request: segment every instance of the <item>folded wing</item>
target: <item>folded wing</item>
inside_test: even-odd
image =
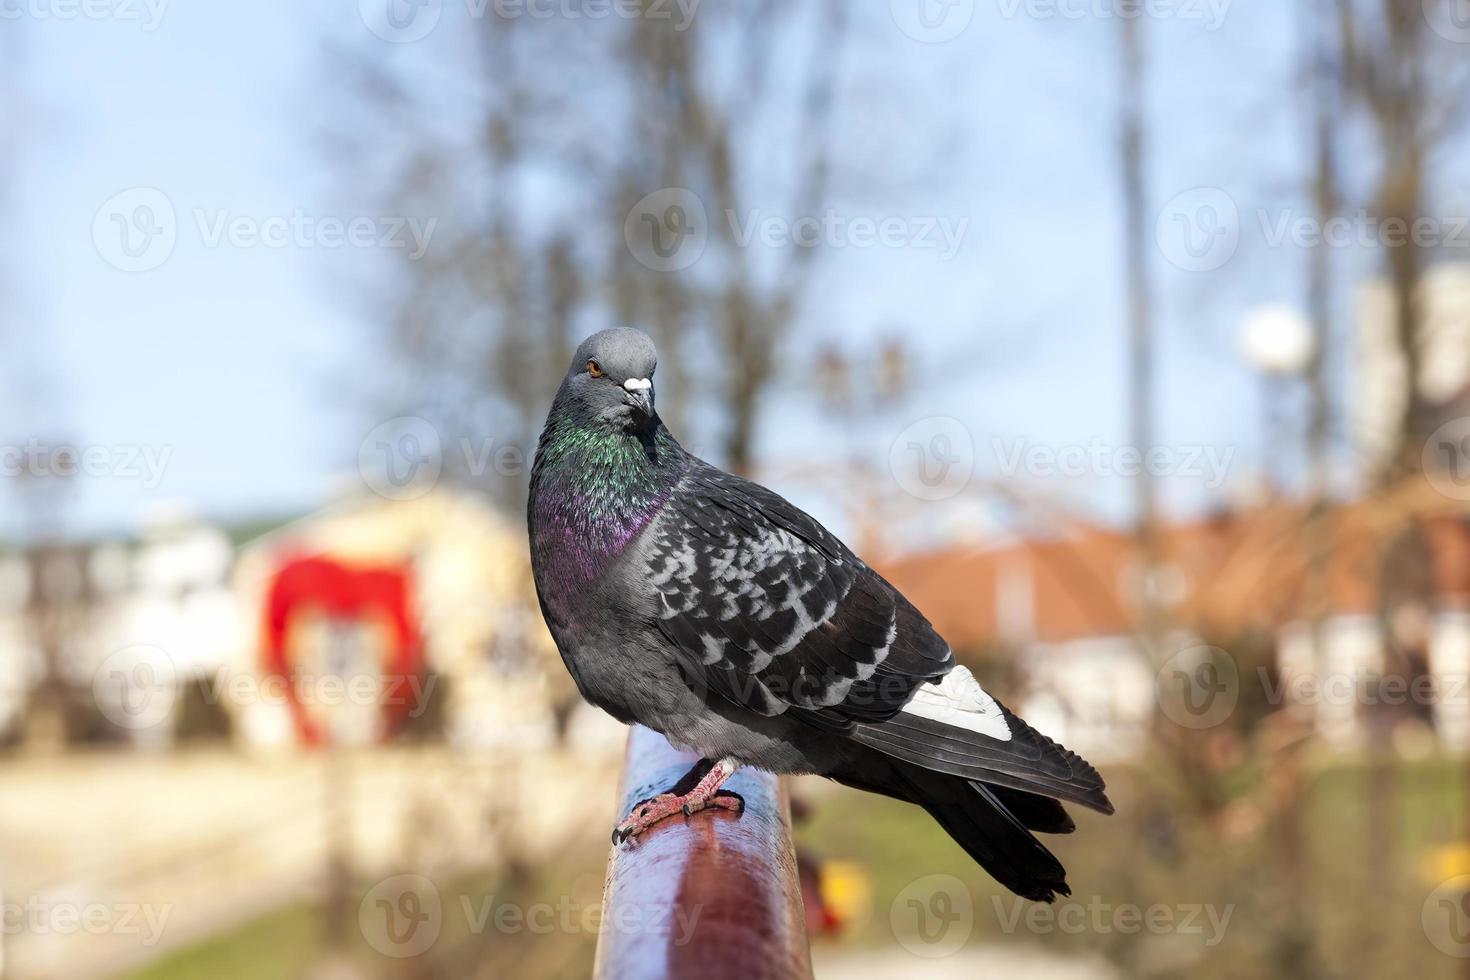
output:
[[[658,597],[658,626],[675,647],[689,676],[731,702],[765,715],[789,713],[808,724],[848,737],[884,754],[924,768],[1110,810],[1099,775],[1080,758],[1030,728],[984,692],[918,610],[810,516],[763,487],[702,464],[692,467],[670,498],[664,518],[654,527],[646,574]]]

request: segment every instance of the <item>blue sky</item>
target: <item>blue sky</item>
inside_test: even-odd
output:
[[[13,293],[0,311],[8,372],[0,412],[0,442],[63,438],[80,446],[167,448],[168,466],[157,487],[129,477],[78,481],[72,524],[82,530],[129,529],[162,501],[184,500],[206,514],[228,517],[310,508],[351,475],[361,436],[374,426],[367,311],[349,284],[373,263],[372,248],[209,244],[211,223],[223,217],[343,216],[319,138],[337,93],[323,83],[329,45],[375,46],[354,4],[168,2],[153,30],[121,14],[144,8],[117,0],[115,17],[59,19],[45,0],[28,0],[0,29],[21,31],[24,47],[20,174],[7,207]],[[820,261],[793,357],[825,338],[860,342],[900,327],[919,355],[921,388],[893,419],[874,426],[864,450],[881,459],[904,424],[929,415],[954,415],[974,433],[979,472],[995,472],[994,445],[1014,439],[1055,447],[1126,443],[1120,212],[1114,138],[1116,25],[1099,2],[1064,4],[1068,17],[1032,0],[976,0],[968,27],[948,43],[919,43],[878,12],[845,69],[843,142],[858,159],[912,146],[913,171],[898,180],[837,188],[833,206],[847,215],[947,216],[966,223],[959,251],[947,259],[931,248],[834,248]],[[1148,20],[1154,144],[1148,183],[1155,207],[1192,187],[1223,187],[1245,210],[1289,196],[1300,165],[1289,81],[1290,13],[1261,3],[1226,7],[1218,27],[1182,14]],[[1159,440],[1174,446],[1236,447],[1235,480],[1247,470],[1257,442],[1257,386],[1235,353],[1235,323],[1251,304],[1296,298],[1299,255],[1260,252],[1245,226],[1239,252],[1219,273],[1187,273],[1154,256],[1160,308]],[[177,215],[177,239],[166,261],[145,271],[119,271],[97,246],[93,222],[106,201],[141,187],[162,193]],[[794,359],[763,422],[761,454],[776,461],[823,459],[839,447],[805,390],[804,371]],[[1126,513],[1127,479],[1096,474],[1040,479],[1043,488],[1112,517]],[[1203,499],[1197,480],[1169,482],[1165,496],[1183,509]]]

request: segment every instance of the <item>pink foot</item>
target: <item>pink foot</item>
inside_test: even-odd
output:
[[[615,845],[635,837],[662,820],[679,813],[688,816],[708,808],[717,808],[739,813],[744,810],[744,800],[737,794],[719,788],[738,767],[732,760],[720,760],[708,771],[691,790],[685,793],[670,792],[636,803],[629,814],[612,832],[612,841]]]

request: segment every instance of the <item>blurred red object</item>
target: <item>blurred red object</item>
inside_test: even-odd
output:
[[[284,561],[274,576],[266,598],[263,666],[265,675],[285,678],[285,689],[293,717],[304,743],[315,745],[325,744],[327,737],[319,720],[307,711],[298,690],[299,675],[287,642],[293,618],[305,612],[324,614],[337,620],[362,621],[374,618],[389,624],[390,645],[382,667],[384,683],[381,692],[385,737],[396,729],[415,706],[417,686],[411,682],[422,670],[422,640],[411,602],[411,570],[401,566],[351,567],[323,555]]]

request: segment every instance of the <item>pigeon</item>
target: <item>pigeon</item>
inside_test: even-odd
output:
[[[1102,776],[1083,759],[1029,726],[984,690],[920,611],[820,523],[773,491],[705,462],[683,448],[655,411],[656,347],[645,334],[629,327],[596,332],[580,344],[551,405],[535,454],[527,506],[534,582],[545,621],[582,697],[624,723],[645,725],[702,759],[668,791],[638,803],[612,833],[617,847],[665,818],[713,809],[740,812],[744,801],[721,785],[742,765],[780,774],[818,774],[844,785],[918,804],[996,881],[1028,900],[1047,901],[1070,893],[1063,867],[1033,833],[1065,834],[1076,828],[1062,801],[1112,813]]]

